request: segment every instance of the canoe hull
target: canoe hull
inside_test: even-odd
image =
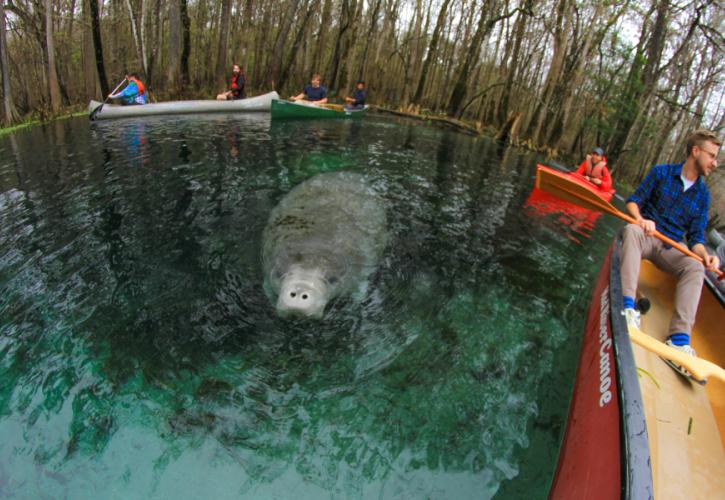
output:
[[[550,184],[557,185],[570,183],[583,188],[592,193],[605,202],[610,202],[616,191],[602,191],[593,184],[572,172],[562,172],[542,164],[537,164],[536,179],[536,187],[540,189],[542,184]],[[577,199],[572,201],[576,203]]]
[[[618,237],[608,251],[596,282],[585,328],[575,386],[555,477],[549,495],[550,499],[599,498],[645,499],[658,498],[714,498],[725,489],[725,456],[722,432],[725,427],[725,386],[715,378],[704,387],[683,378],[654,353],[632,344],[625,320],[621,313],[622,301],[620,266],[621,241]],[[637,290],[650,300],[651,308],[642,318],[642,330],[659,341],[665,340],[672,311],[676,280],[643,260]],[[701,356],[722,365],[725,358],[725,335],[720,327],[725,319],[725,310],[709,287],[704,287],[693,332],[693,345]],[[601,406],[604,390],[612,387],[612,402]],[[605,381],[608,354],[614,357],[613,366],[609,358],[611,383]]]
[[[361,118],[367,109],[367,107],[357,110],[349,110],[342,107],[333,105],[326,107],[316,105],[309,103],[280,100],[273,100],[271,104],[271,117],[274,119],[326,119],[331,118],[335,119],[348,118]]]
[[[104,104],[102,109],[92,118],[99,120],[120,118],[162,115],[177,115],[205,113],[265,112],[270,110],[272,101],[280,96],[275,92],[265,94],[245,99],[229,101],[207,100],[201,100],[179,101],[126,106],[111,104]],[[89,116],[101,103],[96,101],[91,101],[88,108]]]
[[[602,498],[611,499],[620,497],[623,481],[621,463],[622,450],[620,439],[622,428],[620,420],[621,408],[620,380],[617,376],[614,348],[615,340],[611,321],[612,293],[610,285],[613,252],[611,248],[598,275],[594,289],[585,327],[575,385],[557,469],[550,492],[550,499]]]

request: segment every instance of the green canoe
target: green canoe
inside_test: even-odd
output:
[[[298,119],[321,118],[361,118],[368,107],[366,106],[361,109],[355,110],[345,109],[343,105],[328,104],[320,105],[304,102],[294,102],[274,99],[271,105],[271,117],[274,119]]]

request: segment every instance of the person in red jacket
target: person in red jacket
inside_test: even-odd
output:
[[[232,69],[232,75],[229,90],[217,95],[216,100],[231,100],[246,99],[246,94],[245,88],[246,86],[246,75],[239,64],[233,64]]]
[[[612,179],[607,167],[607,164],[603,149],[595,146],[592,151],[579,166],[575,173],[598,187],[602,191],[612,191]]]

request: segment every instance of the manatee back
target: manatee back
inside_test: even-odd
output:
[[[363,280],[373,271],[387,242],[387,236],[385,210],[379,198],[367,183],[363,175],[347,172],[336,172],[317,175],[292,189],[272,211],[263,235],[263,254],[265,274],[274,291],[278,291],[280,278],[293,267],[320,270],[337,294],[350,289]]]

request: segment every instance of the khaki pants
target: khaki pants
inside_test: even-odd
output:
[[[666,249],[663,242],[653,237],[647,237],[641,227],[633,224],[629,224],[624,228],[621,264],[621,276],[623,292],[625,296],[635,297],[640,267],[640,262],[643,258],[650,261],[660,269],[676,277],[678,281],[676,289],[674,312],[670,322],[669,334],[680,332],[690,334],[694,323],[704,278],[704,267],[701,263],[673,248]]]

